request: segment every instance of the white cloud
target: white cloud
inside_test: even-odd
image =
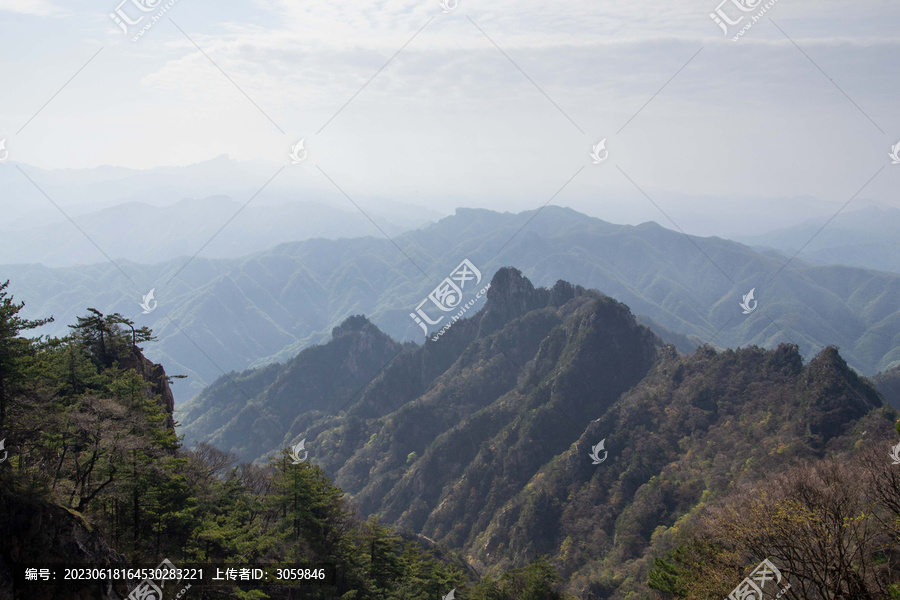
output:
[[[0,3],[0,11],[4,11],[37,16],[56,16],[64,13],[64,11],[47,0],[2,0]]]
[[[571,175],[572,165],[586,159],[590,144],[606,136],[613,155],[608,169],[586,173],[566,191],[590,198],[591,190],[630,189],[613,166],[620,165],[648,188],[698,194],[815,195],[845,202],[861,172],[868,178],[870,162],[883,159],[885,140],[850,101],[767,19],[757,24],[739,44],[726,41],[708,15],[718,0],[630,1],[460,0],[455,12],[443,16],[436,1],[280,0],[213,4],[181,0],[169,15],[287,135],[283,135],[170,23],[160,22],[137,44],[122,38],[104,10],[73,0],[83,24],[83,39],[63,41],[27,30],[20,44],[27,50],[48,44],[60,55],[78,44],[107,46],[100,58],[66,89],[17,142],[22,153],[37,152],[44,166],[85,166],[108,163],[140,167],[205,160],[226,152],[238,159],[264,158],[284,162],[288,146],[304,135],[313,156],[357,193],[452,198],[454,204],[478,204],[483,197],[541,201]],[[894,110],[900,78],[898,27],[900,4],[878,0],[780,0],[771,16],[836,83],[885,129],[894,144],[900,129]],[[31,85],[16,89],[23,114],[14,120],[17,128],[48,96],[49,83],[26,99]],[[470,16],[586,133],[582,136],[549,100],[469,21]],[[362,86],[431,18],[430,24],[361,91]],[[356,93],[360,92],[318,139],[314,133]],[[885,177],[866,191],[889,200]],[[704,50],[654,98],[655,94],[701,46]],[[0,75],[21,68],[0,57]],[[615,133],[651,98],[650,102],[618,138]],[[840,139],[843,152],[821,152],[835,144]],[[52,81],[64,82],[68,74],[55,74]],[[39,51],[29,65],[39,67]],[[67,20],[66,31],[78,29]]]

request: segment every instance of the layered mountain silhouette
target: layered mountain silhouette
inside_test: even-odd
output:
[[[679,521],[743,481],[753,481],[791,465],[849,449],[863,439],[890,439],[895,415],[872,384],[852,371],[837,349],[829,345],[805,365],[797,346],[782,344],[772,351],[756,347],[718,352],[707,345],[686,356],[636,320],[628,307],[605,294],[561,281],[548,288],[537,288],[515,268],[502,268],[493,277],[484,307],[475,315],[455,322],[446,334],[421,346],[395,343],[363,316],[353,316],[333,330],[330,342],[304,350],[291,361],[224,377],[180,409],[187,444],[208,441],[247,460],[261,460],[303,439],[311,461],[323,467],[362,512],[460,551],[481,572],[499,572],[549,554],[578,597],[617,598],[650,593],[644,583],[653,558],[670,549]],[[599,464],[589,455],[601,440],[606,447]]]
[[[424,333],[408,315],[465,257],[478,267],[488,281],[502,265],[516,266],[538,286],[552,286],[558,278],[601,291],[631,307],[644,323],[656,323],[669,341],[680,340],[678,348],[706,341],[717,347],[759,346],[773,349],[780,343],[794,343],[807,360],[828,345],[836,345],[852,367],[869,376],[900,363],[900,275],[844,266],[816,266],[775,253],[760,252],[725,239],[692,237],[649,223],[638,226],[614,225],[567,209],[552,207],[515,214],[465,208],[433,225],[393,238],[316,239],[286,244],[240,259],[182,258],[152,265],[117,264],[130,280],[110,263],[56,270],[34,265],[7,265],[2,268],[15,294],[32,299],[25,309],[30,317],[54,314],[57,325],[44,329],[48,333],[65,334],[63,326],[90,305],[106,313],[120,312],[155,330],[160,340],[146,348],[149,358],[169,365],[170,372],[189,376],[173,385],[177,401],[185,401],[224,373],[289,359],[308,346],[327,342],[334,326],[354,314],[363,314],[395,340],[421,342]],[[139,302],[153,288],[160,307],[148,315],[142,314]],[[758,306],[745,315],[740,300],[752,289]]]
[[[184,199],[169,206],[160,207],[140,202],[130,202],[76,216],[79,228],[75,228],[60,214],[56,222],[28,227],[11,224],[0,227],[0,255],[6,263],[36,263],[59,267],[97,262],[99,245],[113,259],[127,258],[140,263],[155,263],[191,255],[201,250],[204,256],[215,258],[236,258],[270,248],[275,244],[312,238],[332,239],[363,236],[371,231],[372,223],[359,212],[350,213],[316,202],[290,202],[272,206],[247,206],[227,196],[214,196],[201,199]],[[375,214],[379,227],[390,235],[396,235],[406,229]],[[239,213],[241,218],[230,222],[232,216]]]
[[[900,365],[878,374],[871,379],[878,389],[889,403],[896,408],[900,410]]]
[[[840,264],[896,272],[900,272],[900,242],[896,233],[900,227],[900,208],[869,206],[858,210],[841,213],[830,221],[826,218],[813,219],[805,223],[769,232],[761,235],[740,237],[739,241],[755,246],[763,246],[777,249],[791,256],[799,252],[800,257],[816,264]]]

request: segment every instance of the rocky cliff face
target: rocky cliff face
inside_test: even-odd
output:
[[[806,422],[808,433],[813,437],[809,442],[817,446],[823,446],[828,440],[837,436],[845,430],[848,423],[855,422],[866,414],[875,406],[880,406],[883,400],[873,385],[850,368],[834,346],[829,346],[807,364],[801,380],[802,391],[798,391],[798,395],[808,415]]]
[[[0,595],[0,599],[31,600],[117,600],[126,596],[128,592],[123,583],[114,585],[89,582],[64,584],[58,581],[45,585],[30,584],[26,587],[14,580],[14,569],[44,566],[55,563],[76,566],[80,564],[94,568],[127,566],[126,558],[109,548],[104,540],[76,513],[54,505],[19,495],[9,490],[0,489]]]
[[[487,301],[479,319],[480,323],[480,335],[485,336],[497,330],[511,320],[541,306],[546,305],[549,292],[545,289],[536,290],[531,282],[522,276],[521,272],[513,268],[503,268],[497,272],[491,282],[491,286],[487,293]]]
[[[134,347],[132,353],[120,361],[120,367],[136,371],[147,383],[143,393],[146,398],[160,396],[159,403],[164,412],[168,415],[167,424],[168,428],[174,428],[174,396],[170,387],[168,378],[162,365],[154,363],[143,356],[144,355]]]

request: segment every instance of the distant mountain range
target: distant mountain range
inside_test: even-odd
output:
[[[369,218],[390,235],[437,220],[447,213],[358,192],[354,187],[352,203],[335,186],[309,165],[290,165],[262,160],[238,161],[223,155],[208,161],[182,166],[166,166],[143,170],[108,166],[85,169],[46,169],[10,162],[0,172],[0,188],[3,192],[3,218],[0,224],[0,264],[39,263],[48,266],[69,266],[113,260],[152,263],[200,253],[207,257],[237,257],[268,249],[279,243],[317,237],[333,239],[369,235],[377,231]],[[340,178],[345,186],[355,183],[349,175]]]
[[[431,226],[405,233],[393,238],[315,239],[287,244],[240,259],[181,258],[151,265],[119,262],[131,282],[109,263],[59,269],[30,265],[3,265],[2,278],[11,280],[11,293],[28,299],[25,312],[29,318],[53,314],[57,321],[43,332],[61,334],[90,306],[107,313],[119,312],[153,328],[160,340],[145,347],[148,358],[168,365],[170,373],[190,376],[172,386],[178,401],[184,401],[226,372],[287,360],[304,348],[329,340],[332,328],[351,315],[364,314],[384,332],[399,341],[422,341],[423,332],[410,316],[431,291],[466,258],[481,271],[484,285],[502,265],[516,266],[538,285],[552,286],[559,278],[604,292],[660,326],[694,344],[705,339],[722,348],[755,345],[771,348],[782,342],[796,343],[807,358],[828,345],[838,345],[849,364],[868,376],[900,363],[900,275],[841,266],[814,266],[796,259],[784,268],[786,258],[722,239],[689,237],[651,223],[635,226],[614,225],[567,209],[552,207],[515,214],[465,208]],[[140,301],[153,288],[159,305],[153,313],[142,314]],[[757,309],[746,315],[739,304],[752,288]]]
[[[762,235],[736,237],[738,241],[754,246],[774,248],[790,256],[800,251],[799,257],[812,263],[826,265],[846,265],[900,273],[900,208],[869,206],[858,210],[842,212],[823,228],[828,220],[824,218],[817,218],[798,225],[773,231]]]
[[[794,346],[782,345],[774,350],[748,348],[717,353],[707,346],[685,357],[634,318],[627,306],[607,296],[561,281],[548,288],[536,288],[514,268],[496,272],[481,311],[456,323],[442,336],[421,346],[396,343],[361,315],[349,318],[333,330],[330,342],[306,349],[288,362],[225,376],[178,410],[186,445],[206,441],[245,460],[259,460],[303,440],[311,462],[323,467],[362,512],[460,551],[481,573],[496,573],[548,554],[573,593],[583,598],[650,597],[645,583],[652,559],[670,549],[680,523],[709,502],[746,483],[801,462],[854,448],[862,440],[890,440],[896,412],[887,408],[871,383],[853,373],[834,346],[824,349],[806,365]]]
[[[349,212],[314,202],[288,202],[283,204],[262,206],[238,202],[229,197],[217,196],[198,200],[184,199],[170,206],[155,206],[140,202],[125,203],[76,216],[77,229],[60,214],[51,224],[34,227],[0,227],[0,255],[6,263],[39,263],[46,266],[67,266],[96,263],[104,259],[98,247],[114,260],[125,258],[141,263],[157,263],[201,253],[206,258],[237,258],[268,249],[277,244],[313,238],[336,239],[369,235],[374,230],[371,220],[351,206]],[[371,217],[386,234],[393,236],[407,230],[375,214]]]
[[[44,169],[11,161],[0,172],[0,189],[4,190],[4,220],[2,228],[8,230],[40,227],[65,219],[63,212],[70,217],[85,215],[104,209],[132,203],[161,207],[171,206],[187,198],[199,199],[225,195],[241,204],[251,202],[256,206],[298,201],[328,203],[326,199],[337,199],[330,206],[344,210],[356,210],[327,179],[305,165],[292,165],[262,160],[238,161],[223,155],[210,160],[183,166],[164,166],[141,170],[122,167],[104,166],[87,169]],[[405,227],[415,226],[444,214],[430,209],[384,198],[354,193],[354,201],[366,210]],[[353,182],[348,175],[341,181]],[[214,212],[207,217],[219,216]]]

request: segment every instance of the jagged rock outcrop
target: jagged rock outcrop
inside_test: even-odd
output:
[[[849,423],[855,422],[874,408],[882,404],[882,398],[869,381],[861,377],[848,366],[835,347],[829,346],[824,349],[807,365],[801,382],[800,399],[804,404],[809,403],[808,410],[807,429],[810,434],[815,437],[818,444],[823,444],[828,440],[843,433]]]
[[[174,415],[174,396],[169,384],[169,379],[162,365],[153,362],[148,359],[136,348],[132,348],[132,352],[121,359],[119,364],[121,368],[134,370],[148,383],[143,392],[146,398],[159,397],[159,405],[168,416],[167,425],[170,429],[175,427]]]
[[[479,335],[485,336],[495,331],[511,320],[547,304],[549,293],[547,289],[535,289],[532,283],[522,275],[518,269],[508,267],[498,270],[492,280],[491,285],[487,293],[487,301],[479,319],[480,327]]]

